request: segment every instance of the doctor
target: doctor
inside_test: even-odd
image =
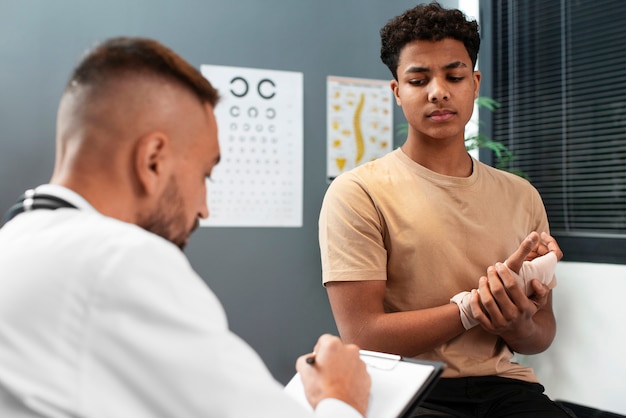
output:
[[[200,219],[208,217],[206,181],[220,157],[214,113],[219,94],[199,72],[172,51],[152,39],[118,38],[103,42],[84,57],[71,76],[61,100],[58,112],[55,168],[49,183],[27,192],[10,213],[11,219],[0,230],[0,415],[15,417],[242,417],[246,416],[297,417],[311,414],[283,392],[254,351],[229,330],[222,305],[194,271],[181,250]],[[308,399],[318,417],[352,417],[365,415],[371,381],[355,345],[343,345],[337,337],[322,335],[314,349],[316,362],[311,366],[302,355],[295,366],[302,375]]]

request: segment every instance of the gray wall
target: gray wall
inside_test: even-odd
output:
[[[47,182],[53,166],[56,106],[66,79],[81,53],[97,41],[117,35],[153,37],[173,48],[194,65],[213,64],[297,71],[304,72],[304,208],[302,228],[202,228],[195,233],[187,251],[192,264],[222,301],[229,317],[231,327],[258,351],[276,378],[285,383],[293,373],[293,363],[298,355],[311,349],[319,334],[336,331],[324,289],[321,285],[317,229],[317,215],[327,185],[325,179],[325,80],[327,75],[387,79],[391,77],[378,57],[379,42],[378,31],[388,19],[415,5],[417,1],[399,0],[186,0],[182,1],[148,0],[0,0],[0,208],[6,208],[27,188]],[[457,1],[443,1],[447,5],[456,6]],[[396,121],[403,116],[397,110]]]

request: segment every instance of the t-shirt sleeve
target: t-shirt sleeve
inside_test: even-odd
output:
[[[385,229],[384,220],[376,207],[375,198],[370,195],[365,185],[353,173],[346,173],[337,177],[329,187],[323,201],[319,219],[319,240],[324,284],[330,281],[386,280],[386,271],[387,253],[384,242],[384,233]]]

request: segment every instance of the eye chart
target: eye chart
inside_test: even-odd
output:
[[[303,161],[303,73],[271,70],[210,65],[201,65],[201,72],[220,92],[221,99],[214,111],[218,124],[221,161],[215,168],[207,184],[210,218],[201,221],[202,226],[265,227],[302,227]]]
[[[392,150],[393,142],[393,109],[392,92],[388,81],[327,76],[327,178],[329,182],[338,175],[368,161],[381,157]]]

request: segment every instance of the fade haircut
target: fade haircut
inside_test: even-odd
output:
[[[475,20],[469,21],[461,10],[454,9],[444,9],[437,1],[426,5],[419,5],[390,20],[380,31],[381,41],[380,58],[389,69],[397,81],[397,70],[400,54],[405,45],[416,40],[440,41],[449,37],[463,43],[468,53],[472,63],[472,68],[475,68],[480,44],[480,39],[478,31],[478,25]]]
[[[78,86],[89,86],[97,89],[127,75],[152,76],[176,83],[185,88],[197,97],[201,103],[208,103],[214,107],[219,100],[219,93],[201,73],[173,51],[155,40],[144,38],[119,37],[106,40],[87,52],[71,75],[66,87],[66,92]]]

